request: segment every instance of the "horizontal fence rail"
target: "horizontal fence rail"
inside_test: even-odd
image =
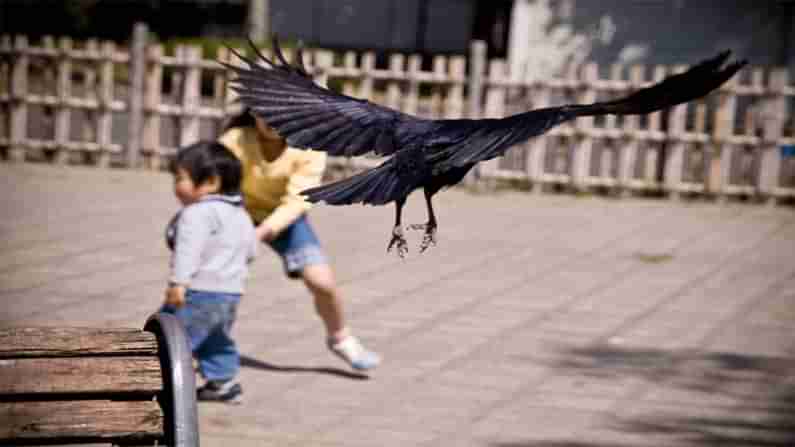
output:
[[[92,39],[76,42],[69,38],[44,37],[34,46],[26,36],[0,36],[0,148],[5,158],[16,161],[33,160],[106,166],[113,164],[160,169],[177,148],[202,138],[215,138],[228,118],[241,110],[233,92],[227,88],[230,74],[217,61],[237,63],[236,56],[225,48],[206,58],[198,46],[176,45],[169,52],[164,45],[146,41],[146,27],[138,25],[128,48]],[[517,183],[537,191],[549,186],[562,186],[577,191],[602,190],[624,195],[656,192],[675,198],[688,193],[720,198],[736,196],[760,198],[768,202],[795,197],[795,89],[786,68],[749,67],[707,98],[646,116],[580,118],[508,151],[505,156],[481,164],[468,181],[478,184]],[[534,108],[577,102],[583,103],[616,98],[685,70],[687,66],[601,66],[590,62],[553,79],[539,80],[513,76],[503,60],[487,60],[483,42],[474,42],[469,55],[435,56],[425,61],[418,55],[390,54],[384,67],[377,68],[375,52],[334,52],[322,49],[305,51],[305,63],[318,82],[352,96],[427,118],[497,118]],[[344,174],[376,165],[378,159],[331,157],[329,167]]]

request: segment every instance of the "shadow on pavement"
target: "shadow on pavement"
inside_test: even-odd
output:
[[[731,353],[694,351],[672,351],[652,349],[634,349],[611,345],[597,345],[592,347],[563,349],[548,362],[559,374],[581,376],[586,380],[633,380],[643,385],[640,392],[626,400],[625,410],[609,416],[603,425],[611,431],[636,435],[644,439],[643,445],[678,446],[749,446],[790,447],[795,445],[795,359]],[[574,440],[536,440],[490,444],[496,447],[608,447],[603,441]]]
[[[335,376],[353,380],[369,380],[369,376],[365,374],[353,372],[338,368],[326,367],[313,367],[291,366],[277,365],[244,355],[240,355],[241,367],[244,367],[275,372],[292,373],[310,373],[323,374]]]
[[[513,442],[497,443],[489,444],[493,447],[629,447],[624,444],[616,445],[618,444],[593,443],[570,441],[529,441],[527,442]]]

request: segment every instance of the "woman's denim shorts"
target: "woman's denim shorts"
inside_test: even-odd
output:
[[[287,275],[291,278],[300,278],[302,270],[308,265],[319,264],[327,264],[328,260],[320,245],[319,241],[307,219],[306,215],[303,215],[289,226],[275,239],[268,243],[282,258]]]

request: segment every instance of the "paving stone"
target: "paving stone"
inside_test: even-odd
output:
[[[393,218],[393,207],[315,207],[310,216],[334,265],[351,326],[365,342],[384,356],[383,366],[368,376],[357,375],[325,348],[323,329],[303,284],[285,278],[280,261],[265,246],[253,265],[234,331],[243,356],[243,405],[199,405],[203,446],[423,446],[562,447],[739,445],[793,445],[795,431],[791,423],[795,390],[795,216],[790,209],[730,203],[726,205],[627,199],[622,201],[520,193],[472,194],[455,188],[438,196],[439,244],[420,256],[416,251],[421,234],[408,233],[412,251],[404,261],[385,251]],[[0,223],[0,326],[41,324],[139,328],[161,303],[169,256],[162,239],[163,226],[177,209],[169,174],[0,163],[0,206],[6,217]],[[425,221],[424,205],[419,194],[406,206],[406,222]]]

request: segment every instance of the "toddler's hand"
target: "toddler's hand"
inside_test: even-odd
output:
[[[255,234],[257,239],[263,242],[268,242],[272,241],[275,237],[274,233],[268,226],[264,225],[258,225],[255,230]]]
[[[171,285],[166,289],[165,294],[165,305],[169,305],[178,308],[184,306],[185,302],[185,296],[186,290],[185,286],[179,285]]]

